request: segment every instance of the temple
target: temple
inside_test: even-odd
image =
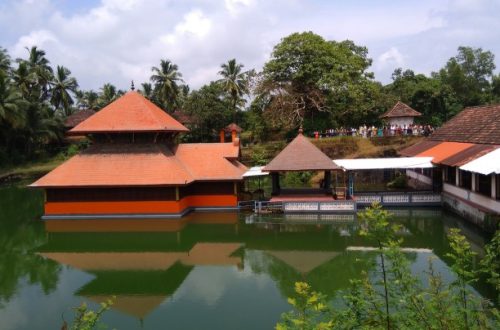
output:
[[[46,190],[44,219],[75,218],[179,217],[192,210],[214,210],[233,209],[237,207],[239,186],[247,169],[239,160],[240,154],[239,138],[227,143],[178,144],[175,137],[189,130],[172,117],[137,92],[131,91],[71,129],[68,134],[87,136],[93,143],[88,149],[73,157],[29,186]]]

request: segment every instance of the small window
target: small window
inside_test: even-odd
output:
[[[471,190],[472,186],[472,173],[467,171],[460,170],[459,175],[459,186],[466,189]]]
[[[491,176],[489,175],[485,175],[477,174],[476,179],[476,191],[481,194],[490,197],[491,195]]]

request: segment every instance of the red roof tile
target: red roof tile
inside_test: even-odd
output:
[[[160,144],[109,144],[95,145],[64,163],[31,185],[33,187],[95,187],[184,185],[195,181],[224,180],[242,180],[242,175],[246,172],[247,168],[237,160],[240,148],[232,143],[208,143],[206,144],[181,144],[174,148],[174,152],[164,145]]]
[[[429,149],[441,143],[440,141],[432,141],[427,139],[425,140],[410,146],[400,151],[399,150],[399,155],[412,157]]]
[[[154,104],[137,92],[131,91],[102,109],[98,112],[69,131],[69,133],[74,134],[101,133],[106,132],[186,132],[188,129]]]
[[[450,141],[483,144],[491,144],[500,145],[500,104],[495,105],[491,105],[467,108],[448,121],[440,128],[435,131],[429,139],[439,141]]]
[[[64,126],[67,128],[72,128],[76,126],[96,113],[94,110],[88,109],[83,109],[74,113],[66,118],[64,122]]]
[[[102,186],[134,186],[157,185],[182,185],[192,182],[193,178],[190,174],[166,146],[157,144],[129,144],[125,145],[119,144],[112,144],[108,145],[96,145],[73,157],[31,185],[33,187],[79,187]]]
[[[441,161],[440,164],[450,166],[458,167],[463,165],[490,152],[497,148],[499,146],[480,144],[476,144],[464,150]]]
[[[381,118],[385,118],[404,117],[412,117],[419,116],[423,115],[419,112],[410,107],[404,103],[398,101],[393,108],[384,113],[384,114],[379,117]]]
[[[474,145],[469,143],[449,142],[442,142],[437,145],[422,152],[416,156],[423,157],[433,157],[432,163],[436,164],[440,164],[443,160],[460,153]]]
[[[299,135],[282,150],[268,165],[264,167],[263,171],[275,172],[278,171],[292,171],[335,170],[340,168],[333,163],[333,161],[303,135],[300,132]]]
[[[198,144],[179,144],[174,150],[175,156],[185,167],[194,178],[201,181],[214,180],[241,180],[244,173],[246,172],[247,168],[237,160],[239,153],[239,146],[236,146],[232,143],[200,143]]]

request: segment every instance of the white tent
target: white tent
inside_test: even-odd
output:
[[[254,166],[256,167],[251,167],[248,171],[243,174],[244,179],[245,178],[252,177],[266,176],[269,175],[269,172],[262,172],[262,169],[265,167],[263,166]]]
[[[337,165],[345,170],[361,170],[384,169],[402,169],[425,168],[432,168],[433,164],[431,162],[434,157],[402,157],[400,158],[372,158],[350,159],[339,159],[333,160]]]
[[[470,162],[460,167],[461,171],[462,170],[473,172],[486,175],[492,174],[490,173],[500,174],[500,149],[495,149],[489,153]]]

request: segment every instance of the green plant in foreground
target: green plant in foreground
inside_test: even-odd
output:
[[[68,326],[67,322],[63,320],[62,330],[90,330],[98,328],[103,329],[107,328],[100,320],[103,314],[110,309],[114,301],[114,297],[101,303],[99,309],[95,311],[88,308],[86,302],[82,303],[79,307],[74,308],[75,314],[72,324]]]
[[[433,262],[434,257],[429,257],[429,265],[424,282],[412,273],[407,254],[401,248],[402,240],[396,238],[398,227],[389,221],[389,213],[381,208],[377,203],[359,214],[361,222],[361,234],[374,240],[378,244],[377,252],[380,259],[378,266],[381,272],[373,274],[364,273],[362,279],[352,280],[350,288],[340,295],[343,305],[334,309],[322,299],[322,294],[314,291],[305,283],[296,283],[296,297],[289,300],[295,311],[283,314],[282,321],[276,325],[276,329],[461,329],[500,329],[500,316],[496,307],[473,292],[470,285],[478,280],[478,271],[474,270],[473,263],[475,255],[466,239],[457,229],[451,230],[448,236],[450,251],[447,255],[451,262],[451,270],[455,278],[451,283],[446,282],[440,273],[436,272]],[[498,267],[500,232],[494,238],[486,247],[487,255],[482,263],[483,271],[490,275],[488,280],[493,284],[498,284]],[[320,312],[315,305],[318,301],[322,302]]]

